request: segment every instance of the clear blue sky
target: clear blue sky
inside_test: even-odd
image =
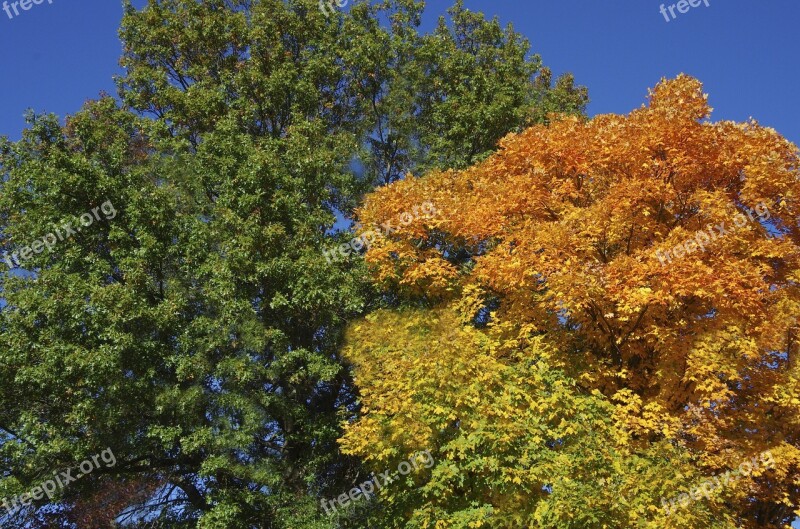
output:
[[[800,86],[800,46],[798,42],[799,0],[709,0],[710,8],[703,4],[667,23],[659,11],[661,0],[466,0],[467,7],[498,15],[503,22],[511,22],[532,41],[534,49],[555,72],[572,71],[579,82],[590,87],[590,113],[626,112],[643,103],[647,90],[663,76],[674,76],[683,71],[701,79],[705,84],[716,119],[744,120],[751,116],[776,129],[796,143],[800,143],[800,108],[796,95]],[[96,97],[101,90],[115,92],[111,76],[118,72],[120,45],[116,34],[122,8],[118,0],[46,0],[11,20],[0,10],[0,132],[16,140],[23,126],[22,113],[26,107],[64,114],[76,111],[86,99]],[[429,0],[430,15],[440,12],[450,4],[450,0]]]
[[[685,72],[702,79],[714,110],[713,119],[745,120],[751,116],[800,144],[800,107],[797,94],[800,87],[800,48],[798,44],[799,0],[709,0],[709,8],[703,3],[667,23],[660,11],[661,0],[466,0],[466,5],[511,23],[532,41],[533,48],[555,72],[573,71],[578,82],[589,87],[591,100],[589,113],[626,112],[644,103],[647,90],[661,79]],[[0,14],[0,133],[17,140],[24,124],[22,114],[27,107],[63,115],[77,111],[86,99],[95,98],[100,91],[115,92],[112,76],[119,71],[118,63],[121,47],[116,32],[121,15],[121,3],[113,0],[46,0],[10,20],[1,10]],[[434,15],[449,7],[450,0],[429,0],[426,27],[432,23]]]

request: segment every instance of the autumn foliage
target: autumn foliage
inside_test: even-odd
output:
[[[415,476],[414,498],[388,492],[385,501],[406,513],[418,527],[788,527],[800,501],[800,369],[797,339],[800,328],[800,162],[797,147],[773,130],[756,123],[710,122],[711,109],[697,79],[682,76],[659,84],[650,94],[649,104],[626,115],[557,118],[502,139],[498,153],[470,169],[410,176],[372,194],[359,215],[363,225],[383,222],[424,201],[433,201],[439,214],[374,242],[365,257],[378,284],[411,303],[432,308],[383,311],[351,328],[345,355],[355,364],[365,412],[341,440],[345,450],[380,466],[420,449],[431,449],[438,462],[429,476]],[[702,498],[667,519],[658,500],[690,489],[695,479],[725,471],[767,449],[774,456],[776,468],[752,473],[708,500]],[[716,234],[701,248],[682,253],[673,250],[709,228]]]

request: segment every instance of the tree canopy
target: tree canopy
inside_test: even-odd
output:
[[[498,153],[466,170],[435,171],[375,191],[359,213],[363,224],[377,223],[422,200],[433,201],[439,214],[375,241],[365,256],[376,283],[412,305],[420,303],[454,311],[464,327],[431,324],[425,339],[411,340],[397,329],[422,325],[428,315],[402,312],[393,314],[392,333],[352,331],[346,356],[354,362],[366,411],[341,440],[349,453],[375,460],[426,442],[439,458],[431,488],[453,478],[458,485],[433,490],[411,506],[420,527],[433,527],[426,514],[442,508],[454,527],[611,527],[664,527],[656,495],[672,496],[654,484],[686,493],[692,481],[682,465],[689,461],[694,473],[710,477],[768,450],[774,458],[774,469],[761,469],[727,487],[724,492],[671,516],[669,527],[784,527],[795,517],[800,491],[800,368],[798,364],[800,233],[800,167],[797,146],[757,123],[711,122],[707,98],[699,81],[684,75],[660,83],[650,94],[649,104],[626,115],[600,115],[591,119],[561,116],[503,139]],[[573,451],[591,461],[605,453],[624,481],[635,468],[639,476],[626,512],[606,502],[608,477],[600,472],[550,471],[530,451],[538,451],[570,468]],[[530,367],[533,362],[549,377],[564,377],[569,394],[551,402]],[[581,402],[591,403],[586,431],[573,417]],[[536,429],[542,409],[549,409],[555,423]],[[506,372],[521,376],[521,382],[495,383]],[[562,496],[581,490],[581,498],[555,506]],[[463,345],[451,332],[480,336]],[[477,497],[462,501],[461,486]],[[508,454],[502,447],[513,441],[521,442]],[[524,487],[510,485],[524,473]],[[513,396],[516,387],[532,404]],[[493,407],[476,413],[486,398]],[[506,425],[512,418],[520,432]]]

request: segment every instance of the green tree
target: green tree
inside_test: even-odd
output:
[[[339,212],[349,213],[374,182],[395,180],[405,170],[467,162],[457,132],[436,146],[428,143],[443,130],[463,130],[487,113],[495,116],[492,132],[476,142],[468,157],[481,156],[498,138],[545,109],[566,90],[576,97],[561,110],[580,111],[584,92],[532,78],[539,60],[525,61],[526,43],[458,6],[452,16],[461,20],[449,41],[417,35],[422,4],[407,0],[355,4],[349,13],[327,19],[312,0],[153,0],[140,12],[127,3],[121,32],[125,73],[119,80],[121,105],[108,96],[91,103],[62,126],[54,116],[29,116],[30,127],[19,142],[0,141],[0,251],[17,252],[60,226],[108,203],[115,212],[24,261],[25,272],[0,274],[5,305],[0,315],[0,456],[5,473],[0,483],[0,498],[22,494],[52,475],[110,447],[118,464],[94,472],[63,489],[53,501],[39,499],[3,521],[4,526],[106,527],[120,513],[131,526],[156,521],[161,527],[244,528],[324,528],[333,523],[321,515],[319,500],[348,490],[361,474],[359,460],[339,454],[340,423],[358,414],[357,392],[338,352],[346,323],[382,302],[366,283],[363,263],[358,258],[330,265],[321,253],[344,236],[331,232]],[[487,85],[458,87],[459,76],[474,75],[489,60],[498,61]],[[413,103],[396,124],[385,121],[405,100]],[[456,73],[457,56],[469,57],[475,63]],[[382,161],[394,149],[403,155],[386,167]],[[495,103],[489,94],[523,92]],[[472,33],[480,46],[462,49]]]
[[[449,17],[442,16],[432,34],[420,35],[416,30],[423,3],[406,2],[393,11],[391,28],[378,48],[380,56],[365,88],[365,94],[371,114],[367,149],[363,156],[370,182],[387,184],[400,178],[408,172],[420,174],[432,169],[465,168],[484,158],[494,150],[498,141],[509,132],[521,130],[533,124],[546,122],[550,113],[582,113],[588,101],[587,89],[575,86],[571,74],[564,74],[553,83],[551,71],[543,66],[539,55],[530,55],[530,43],[510,26],[503,28],[497,19],[487,21],[482,14],[468,11],[460,0],[448,11]]]

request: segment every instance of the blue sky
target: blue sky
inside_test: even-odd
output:
[[[672,77],[683,71],[703,80],[714,110],[713,119],[745,120],[751,116],[776,129],[795,143],[800,143],[800,111],[795,94],[800,83],[800,47],[797,43],[797,25],[800,20],[800,3],[796,0],[709,0],[709,8],[702,3],[668,23],[659,11],[661,0],[492,0],[465,0],[469,8],[495,14],[532,40],[533,48],[555,72],[572,71],[590,90],[590,113],[627,112],[643,103],[647,92],[663,76]],[[0,10],[0,125],[0,133],[17,139],[24,125],[22,114],[27,107],[62,115],[76,111],[88,99],[96,97],[101,90],[114,93],[113,75],[119,71],[118,62],[121,48],[117,35],[122,3],[111,0],[47,0],[11,20]],[[449,5],[451,0],[430,0],[428,23]]]
[[[624,113],[644,103],[648,88],[653,86],[663,77],[673,77],[684,71],[703,81],[715,111],[712,118],[742,121],[751,117],[776,129],[795,143],[800,143],[800,109],[796,95],[800,84],[800,58],[797,31],[800,20],[800,3],[796,0],[709,0],[681,15],[675,9],[676,18],[667,22],[659,10],[662,0],[465,0],[466,5],[511,23],[532,41],[533,48],[556,73],[571,71],[579,83],[589,87],[591,100],[589,113]],[[116,34],[122,11],[117,0],[45,0],[11,19],[0,10],[0,134],[17,140],[24,125],[22,114],[26,108],[54,112],[62,116],[77,111],[87,99],[95,98],[102,91],[115,93],[112,77],[119,72],[118,59],[122,48]],[[452,2],[448,0],[429,0],[426,27]]]

